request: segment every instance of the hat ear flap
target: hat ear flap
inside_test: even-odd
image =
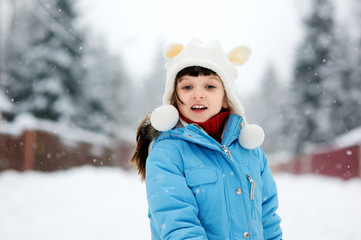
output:
[[[231,63],[232,63],[237,66],[243,65],[249,58],[251,53],[251,49],[245,46],[240,46],[235,48],[230,51],[228,57]]]
[[[181,44],[170,44],[166,49],[165,53],[165,57],[168,59],[170,59],[176,56],[183,50],[184,46]]]

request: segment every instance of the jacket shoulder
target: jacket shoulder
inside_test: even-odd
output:
[[[183,147],[184,141],[175,138],[175,139],[166,138],[160,139],[159,140],[159,136],[154,142],[152,146],[152,148],[148,156],[147,161],[147,165],[150,164],[155,161],[159,164],[163,164],[167,165],[172,163],[177,165],[180,164],[181,156],[181,149],[185,148]]]

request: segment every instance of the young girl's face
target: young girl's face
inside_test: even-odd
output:
[[[196,77],[188,75],[186,75],[177,80],[176,92],[180,101],[176,102],[179,110],[183,116],[195,122],[204,122],[216,115],[221,111],[222,107],[227,108],[228,107],[227,102],[225,96],[225,92],[222,81],[218,76],[214,75],[204,76],[205,75],[200,75]]]

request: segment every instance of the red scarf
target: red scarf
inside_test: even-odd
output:
[[[206,133],[210,135],[212,137],[219,142],[221,142],[221,138],[223,131],[223,129],[225,122],[228,118],[231,112],[227,111],[223,111],[225,112],[221,112],[207,121],[199,123],[200,122],[195,122],[186,118],[180,112],[180,117],[185,121],[190,124],[194,123],[198,125],[204,129]]]

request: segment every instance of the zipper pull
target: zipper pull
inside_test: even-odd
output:
[[[254,200],[254,196],[255,182],[251,177],[250,174],[247,174],[247,178],[251,184],[250,199],[253,200]]]
[[[229,157],[233,162],[233,159],[231,153],[226,147],[225,145],[221,145],[221,146],[223,150]]]

